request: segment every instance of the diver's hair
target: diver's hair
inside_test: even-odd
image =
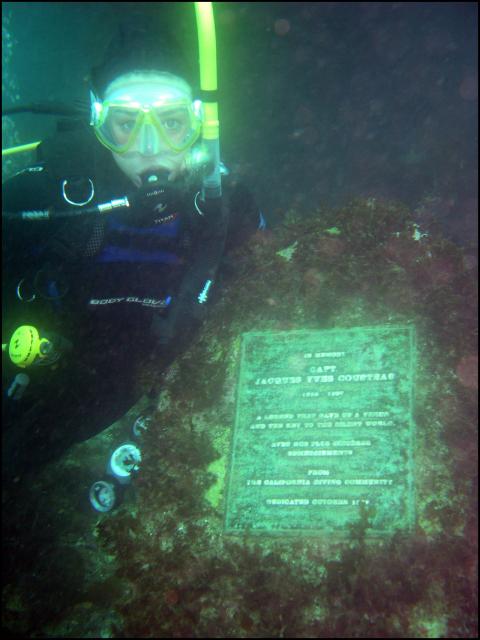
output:
[[[118,32],[113,38],[108,46],[102,63],[92,68],[90,75],[90,84],[96,95],[103,99],[105,90],[112,81],[119,76],[132,72],[167,72],[185,79],[189,85],[189,71],[188,66],[182,55],[179,47],[171,35],[164,30],[161,34],[151,25],[151,21],[144,15],[137,14],[136,16],[130,16],[127,22],[120,24]]]

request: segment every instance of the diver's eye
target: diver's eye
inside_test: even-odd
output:
[[[121,131],[125,133],[130,133],[133,129],[135,125],[135,120],[129,120],[122,122],[118,123],[118,125]]]
[[[174,118],[167,118],[162,121],[162,123],[164,127],[167,131],[171,132],[179,130],[182,125],[182,124],[178,119]]]

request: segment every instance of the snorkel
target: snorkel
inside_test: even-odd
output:
[[[217,83],[216,39],[212,2],[194,2],[195,8],[199,49],[200,81],[201,95],[203,106],[202,139],[206,153],[213,165],[212,171],[203,178],[203,200],[220,198],[222,194],[221,181],[218,106]]]

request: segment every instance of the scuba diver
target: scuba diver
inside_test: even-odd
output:
[[[80,118],[72,130],[62,131],[38,145],[36,161],[3,184],[3,332],[10,355],[3,366],[3,466],[5,477],[14,477],[53,458],[75,442],[87,439],[124,415],[146,390],[137,381],[143,365],[153,361],[158,371],[165,369],[189,342],[202,323],[215,288],[222,258],[228,250],[266,224],[247,189],[237,186],[224,193],[220,178],[222,164],[206,149],[205,103],[211,96],[203,94],[204,101],[196,100],[184,66],[169,41],[139,23],[122,26],[108,48],[103,63],[91,70],[90,122]]]

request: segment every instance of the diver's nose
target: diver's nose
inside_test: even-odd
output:
[[[142,155],[149,156],[153,156],[167,149],[160,137],[155,127],[149,124],[143,126],[140,133],[139,146],[139,150]]]

